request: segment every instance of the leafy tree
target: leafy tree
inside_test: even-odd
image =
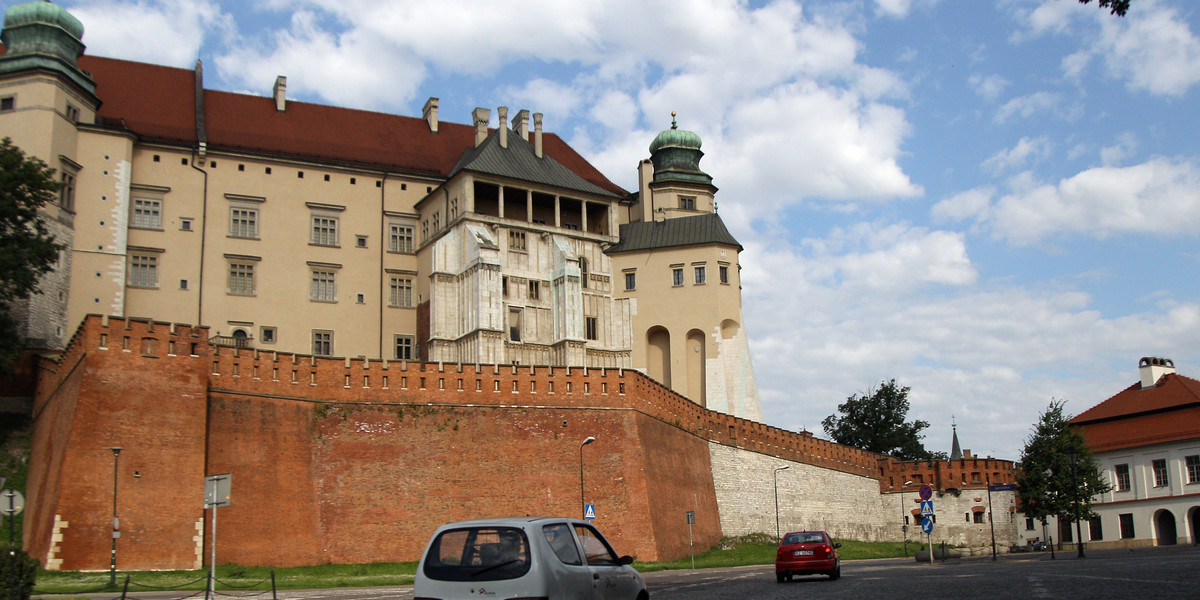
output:
[[[1078,500],[1080,520],[1085,520],[1096,515],[1092,510],[1092,496],[1110,491],[1111,486],[1102,478],[1098,464],[1080,430],[1072,428],[1063,409],[1064,401],[1052,400],[1045,412],[1041,413],[1032,433],[1027,440],[1020,459],[1020,469],[1017,475],[1018,495],[1026,515],[1041,521],[1044,527],[1049,516],[1057,516],[1060,522],[1074,522],[1074,502]],[[1075,463],[1073,468],[1069,450],[1075,450]]]
[[[58,244],[39,218],[38,209],[44,205],[54,202],[61,185],[55,178],[55,171],[38,158],[28,156],[7,137],[0,141],[0,366],[9,367],[25,343],[11,312],[16,303],[38,292],[37,286],[42,275],[52,270],[62,245]]]
[[[1129,8],[1131,0],[1098,0],[1096,5],[1100,8],[1110,8],[1110,14],[1112,14],[1123,17],[1125,16]],[[1079,0],[1080,3],[1087,4],[1092,0]]]
[[[909,407],[908,394],[911,388],[899,386],[894,378],[865,393],[853,395],[837,407],[840,417],[836,414],[826,417],[822,422],[823,429],[835,442],[873,452],[890,455],[903,460],[945,458],[944,453],[934,454],[927,451],[921,443],[921,431],[930,426],[928,422],[921,420],[905,422]]]

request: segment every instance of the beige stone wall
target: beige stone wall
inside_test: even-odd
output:
[[[917,492],[881,493],[877,479],[787,460],[710,441],[710,454],[723,536],[776,532],[775,478],[778,478],[779,532],[813,529],[824,530],[835,538],[865,541],[902,541],[905,535],[902,528],[905,512],[910,513],[907,536],[910,541],[922,540]],[[933,539],[935,544],[978,547],[991,545],[991,532],[985,511],[982,523],[974,523],[973,513],[987,508],[986,489],[973,489],[954,494],[935,495],[933,499],[936,518]],[[1014,492],[994,492],[992,502],[996,515],[996,540],[999,548],[1006,549],[1016,540],[1016,524],[1013,516]],[[787,469],[776,473],[775,468],[787,465]]]

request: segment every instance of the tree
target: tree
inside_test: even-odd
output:
[[[945,458],[944,453],[934,454],[927,451],[921,443],[921,431],[930,426],[928,422],[921,420],[905,422],[909,406],[908,395],[910,387],[900,387],[894,378],[865,393],[852,395],[836,409],[843,416],[831,415],[822,420],[823,430],[837,443],[892,456],[905,460]]]
[[[1080,520],[1084,520],[1096,516],[1092,509],[1092,496],[1111,491],[1111,486],[1102,478],[1098,464],[1081,431],[1070,426],[1068,417],[1063,410],[1064,401],[1052,400],[1046,411],[1040,414],[1039,419],[1022,452],[1017,479],[1018,495],[1026,515],[1041,521],[1044,527],[1049,516],[1058,517],[1060,522],[1074,521],[1074,502],[1078,500]],[[1075,452],[1075,465],[1071,460],[1069,450]]]
[[[1097,0],[1097,6],[1102,9],[1105,8],[1110,8],[1110,13],[1119,16],[1124,17],[1128,11],[1131,0]],[[1079,0],[1080,3],[1087,4],[1091,2],[1091,0]]]
[[[7,137],[0,141],[0,366],[9,367],[24,346],[24,339],[11,312],[17,302],[24,300],[36,293],[41,276],[52,270],[63,246],[56,241],[39,217],[39,207],[54,202],[61,185],[55,178],[55,171],[38,158],[28,156]]]

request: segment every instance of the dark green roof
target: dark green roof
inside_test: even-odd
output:
[[[452,178],[461,171],[470,171],[543,184],[574,191],[614,198],[618,196],[587,181],[545,153],[541,158],[537,157],[533,145],[510,129],[507,136],[507,148],[500,147],[499,133],[493,132],[479,145],[466,151],[448,175]]]
[[[719,216],[715,212],[688,217],[675,218],[657,221],[622,224],[620,228],[620,241],[605,252],[616,253],[696,245],[719,244],[734,246],[741,252],[742,247],[730,233]]]

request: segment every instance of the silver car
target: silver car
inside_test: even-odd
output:
[[[435,531],[416,572],[414,584],[414,600],[494,599],[645,600],[649,598],[643,578],[630,564],[633,559],[627,555],[619,557],[601,534],[589,522],[576,519],[523,517],[486,519],[445,524]]]

